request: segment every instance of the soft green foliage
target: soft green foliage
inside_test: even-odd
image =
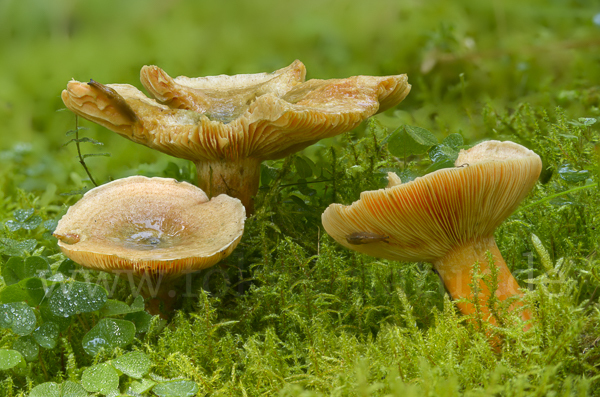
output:
[[[599,27],[592,20],[600,10],[584,1],[371,1],[306,0],[300,4],[270,0],[213,2],[144,0],[90,2],[27,0],[0,0],[0,118],[2,122],[0,153],[0,396],[174,395],[249,396],[600,396],[600,119]],[[120,138],[103,128],[62,111],[60,93],[70,78],[139,85],[139,68],[145,64],[157,64],[173,75],[195,76],[273,71],[298,58],[307,65],[309,79],[408,73],[413,90],[401,105],[362,124],[355,131],[321,142],[296,155],[263,164],[255,215],[248,219],[242,242],[228,259],[185,280],[186,299],[169,322],[148,314],[126,281],[107,274],[86,271],[61,254],[51,234],[61,216],[93,185],[79,161],[83,160],[97,183],[138,173],[195,182],[195,167]],[[525,302],[534,315],[531,329],[525,332],[503,302],[491,301],[499,326],[486,329],[503,340],[500,351],[494,351],[486,335],[461,316],[429,264],[379,260],[345,250],[324,233],[319,216],[331,202],[350,204],[364,191],[385,187],[387,172],[396,172],[404,182],[454,163],[460,149],[488,138],[516,141],[539,153],[545,165],[541,178],[526,201],[496,232],[497,245],[525,293]],[[494,287],[493,275],[483,281]]]

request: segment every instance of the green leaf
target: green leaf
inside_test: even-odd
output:
[[[5,224],[10,231],[16,231],[22,229],[24,229],[28,231],[36,229],[43,221],[41,217],[37,215],[31,216],[33,210],[29,211],[21,210],[17,210],[14,215],[16,220],[8,220]]]
[[[192,381],[184,380],[173,380],[175,381],[162,382],[155,386],[152,390],[152,392],[161,397],[190,397],[195,396],[198,391],[198,387],[196,383]]]
[[[15,350],[20,352],[27,361],[33,361],[38,358],[39,350],[39,346],[31,336],[23,336],[14,341],[12,348]]]
[[[22,279],[32,277],[41,277],[45,278],[51,276],[52,272],[50,266],[48,262],[45,258],[38,256],[32,256],[26,258],[24,262],[24,270],[18,275]]]
[[[24,358],[20,352],[14,350],[4,349],[0,349],[0,370],[7,370],[16,367],[25,367],[26,363]]]
[[[151,389],[157,383],[147,378],[145,378],[138,381],[136,381],[132,382],[128,391],[130,393],[142,394],[145,393]]]
[[[60,331],[64,331],[68,328],[72,321],[71,317],[58,316],[54,315],[48,306],[48,299],[44,299],[39,307],[39,311],[42,319],[45,323],[48,322],[52,322],[58,325]]]
[[[17,283],[22,280],[33,277],[49,277],[52,273],[49,264],[44,258],[37,256],[34,256],[23,259],[19,257],[11,257],[3,267],[2,270],[2,275],[7,285],[11,285]]]
[[[109,299],[107,301],[100,311],[100,315],[103,317],[107,317],[131,313],[141,311],[145,308],[143,296],[138,295],[130,307],[128,305],[121,301]]]
[[[9,328],[18,335],[23,336],[31,334],[35,328],[36,322],[36,317],[33,309],[23,302],[14,302],[0,305],[0,328]]]
[[[28,219],[34,214],[35,210],[34,208],[31,208],[26,210],[22,209],[17,210],[13,212],[13,216],[17,222],[24,222]]]
[[[305,196],[312,196],[316,194],[316,190],[312,188],[310,188],[308,184],[311,183],[303,179],[299,179],[296,186],[299,192]]]
[[[104,152],[102,153],[92,153],[84,154],[83,153],[82,158],[94,157],[101,156],[110,157],[111,155],[110,153]]]
[[[558,173],[559,173],[560,178],[570,183],[575,183],[584,181],[590,177],[590,172],[587,170],[574,170],[571,166],[567,164],[559,169]]]
[[[314,211],[314,209],[308,205],[306,203],[304,199],[297,194],[293,193],[288,196],[289,200],[290,199],[297,205],[302,209],[306,211]]]
[[[70,191],[65,193],[60,193],[61,196],[68,196],[85,194],[89,189],[87,186],[83,188],[82,189]]]
[[[264,164],[261,164],[261,174],[260,178],[261,182],[261,186],[267,186],[276,178],[278,174],[278,170],[276,168],[270,167]]]
[[[95,145],[104,145],[103,143],[88,137],[82,137],[84,138],[80,138],[77,140],[81,143],[91,143]]]
[[[76,139],[78,138],[74,138],[68,141],[62,145],[63,147],[68,145],[74,142],[83,143],[91,143],[95,145],[103,145],[103,143],[88,137],[83,137],[83,138]]]
[[[294,164],[299,177],[305,179],[311,177],[313,174],[313,170],[311,166],[312,161],[304,156],[296,156],[294,159]]]
[[[49,382],[43,383],[33,388],[30,393],[28,397],[86,397],[89,395],[84,388],[80,384],[70,381],[65,381],[64,383],[58,384],[53,382]]]
[[[119,385],[119,376],[117,372],[113,367],[106,363],[95,365],[88,368],[83,372],[81,380],[82,386],[89,392],[99,392],[106,395],[116,390]]]
[[[86,127],[79,127],[79,125],[76,129],[68,130],[65,135],[68,136],[72,135],[79,131],[84,130],[88,130],[88,128]]]
[[[444,144],[440,144],[432,147],[429,151],[429,156],[433,163],[444,161],[450,161],[453,163],[458,157],[459,151],[451,147]]]
[[[40,216],[36,215],[24,222],[22,222],[21,227],[21,228],[26,230],[29,231],[36,229],[42,223],[43,219]]]
[[[6,284],[6,285],[10,285],[18,283],[21,279],[17,273],[18,269],[24,266],[24,258],[16,257],[12,256],[14,257],[9,258],[2,268],[2,276]]]
[[[416,172],[410,169],[407,169],[399,173],[397,173],[397,175],[401,180],[403,184],[414,180],[420,175],[416,173]]]
[[[59,221],[55,219],[51,219],[43,222],[42,226],[48,231],[52,234],[55,230],[57,226],[58,222]]]
[[[6,255],[13,256],[24,256],[29,253],[35,249],[37,245],[37,241],[34,239],[29,239],[20,241],[9,238],[0,238],[0,252],[2,252]]]
[[[140,295],[138,295],[134,300],[131,305],[131,312],[143,311],[145,309],[144,298]]]
[[[141,352],[132,352],[121,356],[118,358],[112,361],[112,365],[117,369],[123,373],[133,378],[140,379],[148,373],[150,369],[152,363],[149,357],[145,354]]]
[[[16,284],[9,285],[0,291],[0,302],[4,303],[19,302],[26,302],[30,307],[34,307],[38,306],[45,296],[45,290],[44,281],[39,278],[35,277],[22,280]]]
[[[129,313],[133,310],[128,305],[123,302],[116,300],[108,299],[105,304],[100,311],[101,318],[102,317],[114,316]]]
[[[69,281],[60,284],[60,287],[55,289],[48,301],[48,306],[52,313],[57,316],[69,317],[75,314],[91,312],[98,310],[103,307],[107,300],[107,291],[101,286],[96,284],[74,281]]]
[[[148,313],[144,311],[139,311],[139,312],[127,314],[124,318],[125,319],[133,322],[136,328],[136,332],[140,333],[144,333],[148,331],[152,320],[153,316]]]
[[[594,124],[595,124],[597,120],[594,118],[578,118],[578,120],[576,121],[569,121],[568,123],[572,125],[580,126],[589,127]]]
[[[596,123],[598,119],[594,118],[578,118],[578,121],[583,125],[587,127],[588,127]]]
[[[578,136],[570,134],[557,134],[557,135],[567,139],[576,140],[580,139],[579,138]]]
[[[437,144],[438,142],[435,136],[427,130],[420,127],[405,125],[407,126],[400,127],[389,136],[387,142],[389,152],[394,156],[402,158],[412,155],[425,153],[430,147]]]
[[[135,326],[131,321],[106,318],[103,319],[85,335],[82,342],[84,350],[90,355],[95,356],[102,348],[111,351],[116,347],[123,347],[132,342],[135,335]]]
[[[17,231],[21,229],[21,223],[13,220],[9,220],[5,222],[5,224],[6,228],[10,231],[13,232]]]
[[[28,397],[62,397],[61,385],[54,382],[48,382],[35,386],[31,391]]]
[[[460,147],[464,145],[464,140],[462,135],[458,133],[452,133],[443,139],[442,144],[454,149],[458,150]]]
[[[57,270],[57,272],[61,273],[67,277],[71,277],[77,266],[71,259],[65,259],[59,266]]]
[[[56,347],[57,341],[60,331],[59,327],[56,323],[52,322],[45,322],[33,332],[33,337],[36,342],[42,347],[48,349],[52,349]]]
[[[71,381],[65,381],[61,386],[61,397],[87,397],[88,393],[85,390],[82,385]]]

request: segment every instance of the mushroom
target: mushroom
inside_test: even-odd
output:
[[[542,167],[540,157],[532,151],[512,142],[487,141],[460,152],[454,168],[442,169],[403,184],[395,174],[390,173],[388,187],[382,190],[362,192],[359,200],[348,206],[332,203],[322,215],[322,223],[328,234],[345,247],[373,256],[398,261],[424,261],[432,263],[453,299],[460,300],[457,304],[462,313],[468,315],[476,312],[476,306],[465,299],[473,301],[472,280],[473,265],[477,262],[482,274],[490,274],[489,252],[498,271],[498,287],[495,296],[501,301],[522,295],[494,240],[494,231],[515,209],[536,183]],[[486,304],[491,294],[486,284],[480,279],[477,299],[482,303],[480,308],[483,318],[495,325],[496,320]],[[386,237],[357,244],[353,237],[358,234]],[[523,320],[530,320],[531,312],[524,308],[520,314]],[[523,303],[515,301],[509,308],[514,309]]]
[[[406,75],[380,77],[358,76],[342,79],[304,81],[306,70],[299,60],[287,67],[270,73],[190,78],[182,76],[173,79],[157,66],[144,66],[141,71],[141,82],[155,99],[148,98],[135,87],[125,84],[113,84],[103,85],[92,80],[89,84],[71,80],[62,94],[63,101],[70,110],[131,140],[173,156],[193,161],[197,165],[198,185],[211,197],[224,193],[240,199],[249,213],[253,212],[253,197],[258,191],[261,161],[279,159],[310,146],[321,139],[352,130],[364,119],[397,105],[405,98],[410,89]]]
[[[149,300],[148,309],[157,315],[160,301],[166,306],[172,305],[176,297],[173,281],[182,275],[212,266],[224,258],[230,255],[241,239],[244,229],[245,209],[239,200],[222,194],[210,200],[202,190],[188,183],[165,178],[149,178],[141,176],[133,176],[111,182],[88,191],[81,200],[71,207],[58,223],[54,234],[63,253],[75,262],[87,268],[111,272],[141,283],[138,289]]]

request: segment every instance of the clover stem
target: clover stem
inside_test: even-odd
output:
[[[462,313],[466,315],[477,315],[478,309],[483,320],[495,325],[498,319],[494,304],[490,299],[492,295],[487,284],[481,279],[475,282],[472,278],[473,274],[473,264],[478,263],[480,275],[489,277],[492,273],[486,252],[490,253],[497,271],[497,288],[494,296],[501,302],[514,296],[518,297],[522,296],[518,283],[512,275],[500,253],[493,236],[474,239],[453,249],[442,258],[433,263],[435,269],[440,276],[452,298],[456,300],[466,298],[472,302],[457,302],[456,304]],[[531,312],[527,309],[522,309],[521,318],[526,321],[531,319]],[[523,305],[521,301],[517,300],[509,306],[511,311]],[[473,304],[474,301],[479,301],[480,305]],[[523,328],[529,330],[529,324]],[[472,287],[475,287],[476,297]]]
[[[240,199],[246,210],[247,215],[253,214],[254,208],[254,197],[258,190],[260,179],[260,167],[261,161],[254,158],[246,158],[235,162],[230,160],[214,161],[201,161],[196,163],[198,183],[198,186],[211,198],[223,194]]]

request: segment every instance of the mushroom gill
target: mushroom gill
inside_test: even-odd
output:
[[[81,200],[71,207],[59,222],[54,234],[59,240],[58,245],[65,255],[86,268],[111,272],[141,283],[141,292],[147,298],[165,299],[174,297],[171,288],[175,279],[185,274],[210,267],[231,254],[241,239],[244,230],[245,210],[240,201],[222,194],[210,200],[202,190],[187,183],[164,178],[148,178],[141,176],[133,176],[111,182],[88,191]]]
[[[132,85],[70,82],[62,93],[63,102],[69,109],[85,118],[104,126],[133,141],[173,156],[193,161],[197,165],[198,184],[211,198],[223,193],[239,198],[250,214],[253,210],[253,197],[258,190],[261,161],[278,159],[303,149],[324,138],[330,137],[352,130],[368,117],[397,105],[404,99],[410,90],[406,75],[378,77],[358,76],[342,79],[304,81],[306,70],[299,60],[287,67],[270,73],[190,78],[183,76],[172,78],[157,66],[143,66],[141,73],[142,84],[155,99],[150,99]]]
[[[498,271],[498,287],[496,295],[501,301],[521,294],[519,287],[501,255],[494,239],[494,231],[518,206],[534,185],[541,171],[542,164],[538,154],[512,142],[487,141],[461,152],[455,164],[456,168],[442,169],[402,185],[395,174],[391,174],[389,188],[361,193],[360,199],[349,206],[331,204],[322,215],[323,225],[328,234],[345,247],[377,257],[401,261],[426,261],[432,263],[453,299],[458,300],[465,298],[471,301],[475,298],[487,303],[491,295],[487,285],[481,280],[478,286],[479,295],[475,297],[471,288],[473,265],[478,262],[481,273],[489,275],[491,271],[487,255],[489,251]],[[359,245],[350,243],[346,237],[355,233],[370,233],[387,237],[383,240]],[[456,304],[464,314],[472,314],[477,310],[474,305],[463,300]],[[487,306],[483,305],[481,309],[485,319],[491,323],[497,322]],[[531,318],[529,310],[524,309],[521,316],[525,321]],[[522,304],[514,303],[513,308]]]

